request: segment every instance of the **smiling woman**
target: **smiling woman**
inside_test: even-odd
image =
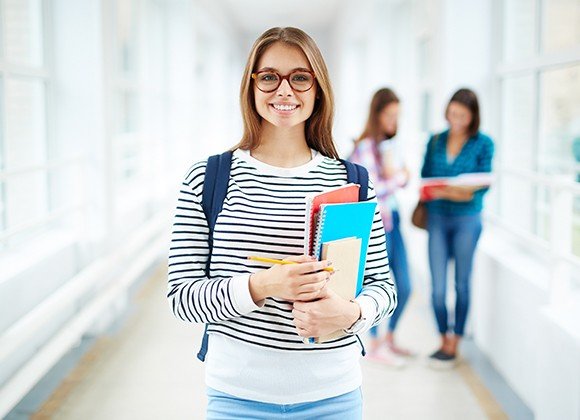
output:
[[[232,149],[229,180],[223,205],[213,228],[202,207],[207,160],[194,164],[186,175],[179,194],[170,253],[168,295],[175,316],[185,321],[208,323],[206,382],[208,389],[208,418],[276,418],[284,413],[285,418],[362,418],[360,354],[362,349],[356,334],[367,330],[393,312],[396,304],[395,290],[389,276],[384,232],[380,215],[376,211],[367,255],[372,256],[366,266],[362,291],[354,301],[345,300],[326,287],[330,278],[329,261],[320,261],[303,254],[306,196],[348,183],[345,164],[338,160],[332,137],[333,96],[325,63],[314,41],[301,30],[294,28],[273,28],[261,35],[252,48],[241,83],[241,103],[244,126],[242,140]],[[344,337],[321,344],[311,344],[303,338],[324,335],[342,329],[346,331]],[[293,263],[268,267],[264,263],[249,260],[248,256],[257,254],[272,259],[284,259]],[[376,200],[374,188],[369,184],[368,199]]]

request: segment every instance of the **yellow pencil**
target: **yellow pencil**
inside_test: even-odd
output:
[[[297,264],[296,262],[290,261],[281,260],[268,258],[256,256],[248,256],[249,261],[250,260],[268,263],[275,264]],[[331,267],[327,267],[323,269],[325,271],[332,272],[335,270]]]

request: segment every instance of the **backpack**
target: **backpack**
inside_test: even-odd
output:
[[[210,263],[213,246],[213,233],[218,215],[222,209],[229,183],[231,164],[233,153],[232,151],[227,151],[221,154],[210,156],[207,162],[202,195],[202,206],[209,228],[208,240],[209,252],[209,257],[205,269],[205,275],[209,278]],[[366,201],[368,190],[368,171],[363,167],[345,160],[340,159],[347,171],[347,183],[356,183],[360,185],[359,194],[359,201]],[[208,324],[206,324],[202,341],[197,357],[200,361],[204,362],[208,347]]]

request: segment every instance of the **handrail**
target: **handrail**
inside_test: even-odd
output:
[[[78,274],[12,326],[0,336],[0,364],[4,363],[8,358],[49,322],[65,310],[77,307],[78,300],[92,290],[101,289],[90,302],[83,305],[83,309],[78,313],[46,344],[0,388],[0,418],[7,414],[18,402],[74,344],[87,331],[102,312],[116,297],[127,290],[134,281],[162,254],[161,250],[166,238],[159,234],[169,222],[164,214],[160,214],[141,229],[117,252],[98,261]],[[100,284],[114,270],[127,265],[127,261],[132,261],[120,277],[117,276],[106,284]]]
[[[15,176],[30,173],[42,171],[48,171],[52,170],[56,168],[64,167],[76,164],[80,164],[84,163],[87,159],[87,155],[80,155],[69,158],[52,160],[42,164],[27,166],[7,171],[0,171],[0,181],[4,181]]]
[[[10,237],[20,233],[24,231],[32,229],[38,226],[46,225],[46,223],[59,218],[67,214],[69,214],[82,209],[88,205],[86,203],[78,202],[77,203],[62,207],[45,216],[37,218],[31,221],[23,223],[12,228],[1,231],[0,229],[0,242],[6,241]]]

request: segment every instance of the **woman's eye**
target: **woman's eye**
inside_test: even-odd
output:
[[[269,74],[263,74],[260,79],[263,81],[268,82],[278,81],[277,80],[277,75],[272,73],[267,73]]]
[[[293,76],[292,80],[298,82],[304,82],[309,80],[309,76],[304,74],[298,74]]]

